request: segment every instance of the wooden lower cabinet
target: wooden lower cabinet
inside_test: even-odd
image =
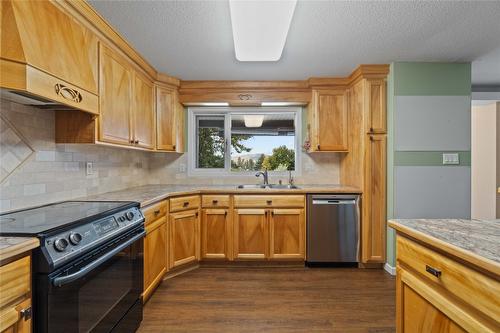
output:
[[[202,209],[201,232],[201,259],[222,259],[226,260],[229,259],[230,220],[228,209]]]
[[[168,266],[167,261],[167,248],[168,244],[167,239],[167,219],[165,216],[155,221],[146,227],[146,235],[144,239],[144,291],[143,298],[145,302],[149,298],[156,287],[162,280],[167,271]]]
[[[172,213],[170,215],[170,263],[173,268],[189,263],[196,262],[199,258],[199,209],[194,210]]]
[[[464,332],[493,333],[500,332],[500,283],[498,279],[475,269],[465,262],[461,262],[423,243],[417,242],[398,233],[397,238],[396,303],[396,321],[397,333],[458,333]]]
[[[268,212],[266,209],[234,209],[234,259],[264,259],[268,258],[269,241]]]
[[[305,218],[304,209],[234,209],[234,258],[243,260],[246,259],[257,259],[285,260],[290,259],[305,260]]]
[[[17,333],[31,333],[31,319],[32,315],[31,304],[31,258],[29,255],[0,267],[0,332]]]
[[[270,248],[269,255],[271,259],[296,259],[305,260],[305,222],[304,209],[274,209],[270,211]]]

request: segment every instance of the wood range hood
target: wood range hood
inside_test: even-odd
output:
[[[37,107],[61,110],[73,109],[98,114],[98,41],[96,36],[72,18],[61,11],[54,5],[48,2],[24,1],[0,1],[1,24],[0,29],[0,85],[2,98],[24,104],[33,105]]]

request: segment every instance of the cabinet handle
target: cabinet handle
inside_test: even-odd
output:
[[[135,140],[134,144],[135,142],[135,144],[139,144],[139,140]]]
[[[320,144],[317,145],[317,150],[320,150]]]
[[[226,212],[225,210],[224,215],[227,216],[228,214],[227,210]]]
[[[440,277],[442,273],[439,269],[434,268],[428,265],[426,265],[426,271],[431,274],[438,278],[440,278]]]
[[[218,200],[212,200],[212,202],[215,206],[218,202]]]
[[[370,132],[372,132],[373,134],[374,130],[373,127],[370,127]]]
[[[134,141],[135,140],[130,140],[130,144],[131,142],[133,145]]]
[[[173,145],[173,150],[176,150],[176,145]]]
[[[23,309],[20,312],[20,316],[26,321],[32,318],[32,308],[30,307]]]
[[[59,83],[54,85],[54,87],[56,94],[66,99],[76,103],[80,103],[81,102],[83,98],[81,94],[81,93],[76,90]]]
[[[268,200],[266,201],[268,205],[271,205],[272,204],[272,200]]]
[[[199,212],[196,212],[195,215],[197,218],[199,216]]]
[[[274,210],[271,211],[271,216],[274,216]]]
[[[183,207],[187,207],[189,204],[189,202],[184,202],[183,205]]]
[[[160,212],[160,210],[155,210],[154,213],[154,215],[158,215]]]

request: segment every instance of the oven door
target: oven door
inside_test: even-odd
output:
[[[44,284],[47,289],[46,295],[42,301],[46,306],[44,310],[42,306],[36,308],[43,317],[35,320],[42,327],[36,327],[36,331],[59,332],[110,332],[114,330],[118,332],[134,332],[138,327],[142,319],[143,261],[143,238],[145,234],[143,226],[110,243],[84,258],[84,260],[69,267],[65,267],[47,276]]]

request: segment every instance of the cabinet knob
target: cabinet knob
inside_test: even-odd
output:
[[[266,201],[268,205],[271,205],[272,204],[272,200],[268,200]]]
[[[155,210],[154,213],[154,215],[158,215],[160,212],[160,210]]]
[[[187,207],[189,204],[189,202],[184,202],[183,205],[183,207]]]
[[[196,212],[195,215],[197,218],[199,216],[199,212]]]
[[[133,145],[134,141],[135,140],[130,140],[130,144],[131,142]]]
[[[135,144],[139,144],[139,140],[135,140],[134,144],[135,142]]]
[[[317,150],[320,150],[320,144],[317,145]]]
[[[212,200],[212,202],[215,206],[218,202],[218,200]]]
[[[426,265],[426,272],[427,272],[433,275],[438,278],[440,278],[440,277],[442,273],[439,269],[434,268],[428,265]]]
[[[173,145],[173,150],[176,150],[176,145]]]
[[[30,307],[23,309],[20,312],[20,316],[26,321],[32,318],[32,308]]]
[[[370,127],[370,132],[372,132],[373,134],[374,130],[373,127]]]

